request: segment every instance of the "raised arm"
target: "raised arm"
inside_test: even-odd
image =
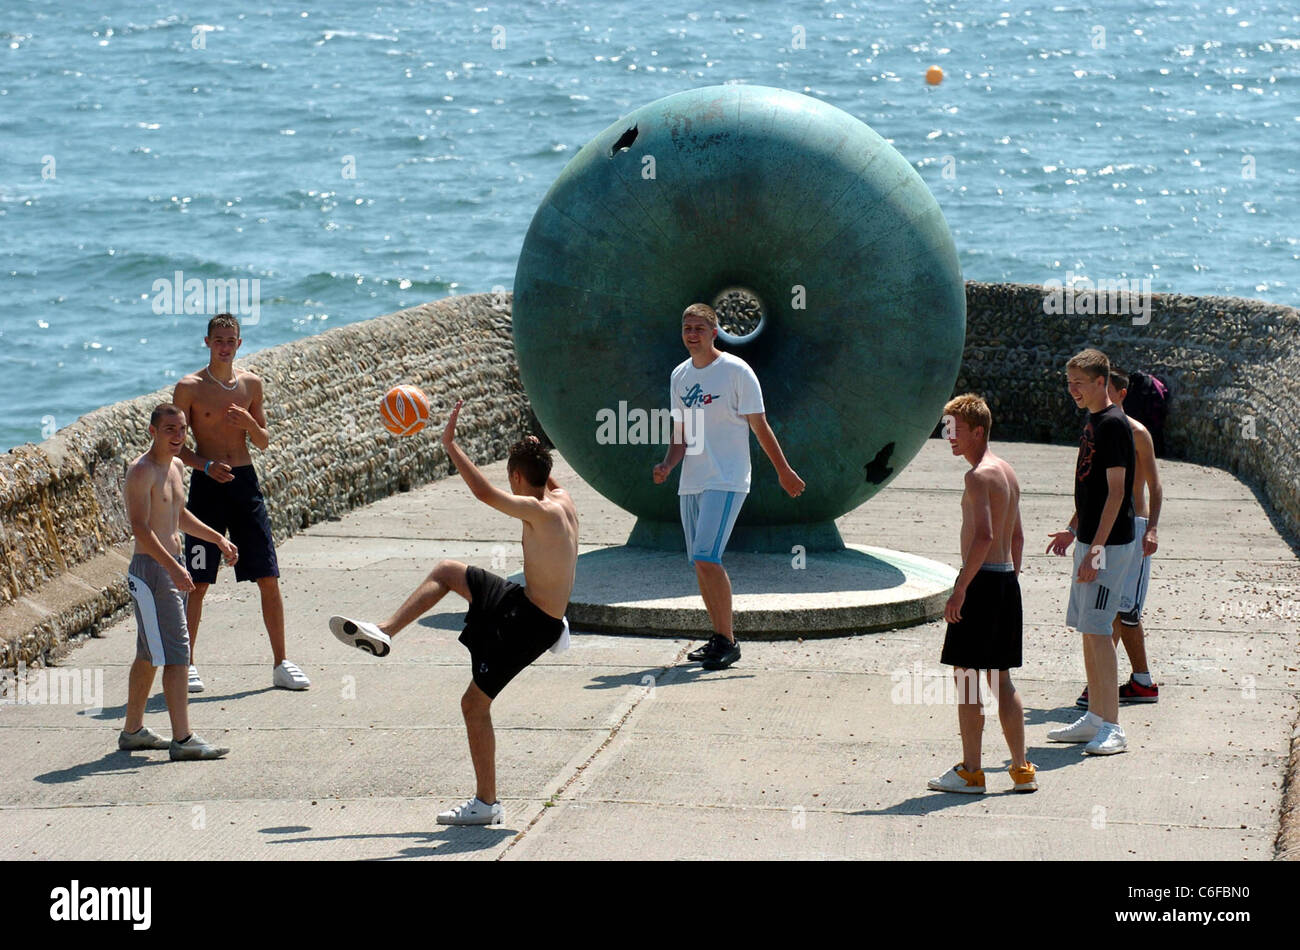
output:
[[[775,468],[782,488],[792,497],[797,497],[805,490],[805,483],[794,471],[786,459],[775,435],[765,417],[765,413],[752,413],[744,416],[763,450]]]
[[[505,492],[490,483],[459,446],[455,442],[455,427],[464,400],[457,400],[442,436],[442,443],[448,455],[476,499],[510,516],[523,521],[531,522],[542,517],[545,511],[537,499]]]

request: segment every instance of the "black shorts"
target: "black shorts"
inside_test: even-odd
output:
[[[249,465],[233,468],[234,480],[221,484],[198,470],[192,473],[187,509],[200,521],[229,538],[239,551],[234,569],[237,582],[280,576],[269,518],[254,467]],[[215,544],[186,534],[184,539],[187,566],[195,583],[213,584],[222,560],[220,550]]]
[[[1016,573],[1008,571],[979,570],[971,581],[961,610],[962,620],[955,624],[948,624],[941,659],[944,664],[972,669],[1003,670],[1022,666],[1022,609],[1021,594]]]
[[[466,572],[466,581],[472,596],[463,631],[458,640],[470,650],[473,681],[489,698],[494,699],[506,685],[559,639],[563,630],[563,620],[549,616],[526,597],[523,586],[471,565]]]

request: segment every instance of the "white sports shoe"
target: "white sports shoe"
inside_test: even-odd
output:
[[[373,623],[335,615],[330,618],[329,624],[331,631],[341,642],[358,648],[375,656],[382,657],[387,655],[391,648],[391,639]]]
[[[1090,720],[1090,713],[1086,713],[1069,726],[1063,727],[1049,731],[1047,738],[1051,741],[1062,742],[1091,742],[1098,734],[1100,727],[1097,723]]]
[[[304,690],[310,687],[310,681],[297,665],[286,659],[273,669],[273,685],[278,688],[293,690]]]
[[[504,819],[503,808],[499,802],[490,805],[474,797],[462,804],[437,815],[437,823],[445,825],[487,825],[502,824]]]
[[[195,666],[190,664],[188,672],[188,684],[187,689],[189,693],[200,693],[204,691],[204,685]]]
[[[973,773],[965,770],[963,764],[959,763],[951,768],[940,777],[930,779],[927,784],[928,789],[967,794],[983,794],[985,790],[985,777],[982,770]]]
[[[1121,726],[1117,724],[1103,723],[1094,739],[1087,744],[1084,749],[1085,753],[1096,755],[1109,755],[1126,752],[1127,748],[1126,736]]]

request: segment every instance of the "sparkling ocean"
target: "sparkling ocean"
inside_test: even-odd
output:
[[[0,0],[0,450],[41,439],[97,406],[156,390],[206,363],[205,316],[168,311],[155,282],[186,278],[259,281],[258,320],[245,327],[243,357],[266,347],[448,295],[510,289],[519,250],[533,212],[566,163],[597,133],[643,103],[692,87],[728,82],[778,86],[820,98],[871,124],[914,164],[944,209],[968,280],[1030,282],[1150,278],[1152,291],[1246,296],[1300,307],[1300,8],[1289,2],[1206,3],[1159,0],[1047,4],[883,2],[634,3],[620,0],[494,4],[447,2],[267,4],[215,0],[188,14],[173,4]],[[932,63],[947,74],[938,87],[923,81]]]

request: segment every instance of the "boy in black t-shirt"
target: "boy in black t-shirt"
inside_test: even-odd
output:
[[[1085,753],[1112,754],[1127,751],[1126,737],[1118,722],[1117,659],[1111,635],[1115,615],[1133,605],[1124,601],[1129,565],[1135,553],[1132,495],[1136,456],[1131,429],[1121,409],[1112,403],[1108,391],[1110,367],[1107,357],[1096,349],[1086,349],[1067,362],[1068,389],[1077,405],[1090,411],[1080,441],[1074,485],[1076,507],[1067,530],[1053,535],[1048,551],[1062,556],[1077,537],[1067,623],[1082,633],[1091,710],[1069,726],[1048,732],[1050,741],[1086,742]]]

